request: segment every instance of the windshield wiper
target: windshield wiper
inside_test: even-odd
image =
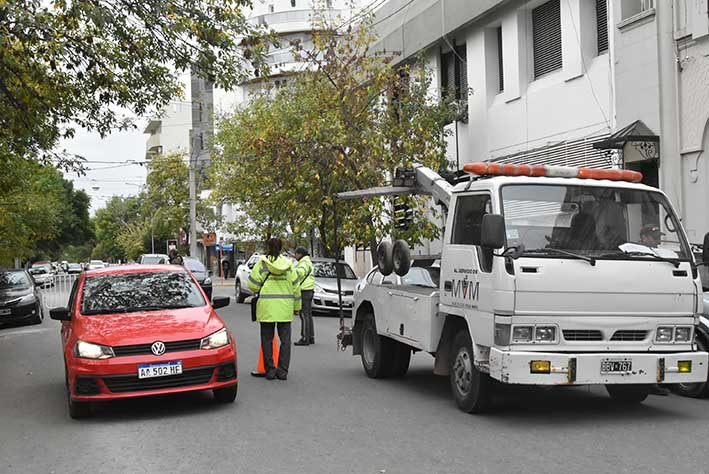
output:
[[[562,249],[554,248],[548,247],[550,248],[544,248],[528,250],[524,250],[524,254],[553,254],[564,255],[572,257],[586,261],[592,266],[596,266],[596,259],[592,257],[563,250]]]
[[[680,260],[660,256],[652,252],[638,251],[627,251],[620,249],[612,253],[602,255],[598,258],[606,258],[624,255],[632,257],[650,257],[657,261],[661,261],[673,264],[675,268],[678,268],[680,264]]]

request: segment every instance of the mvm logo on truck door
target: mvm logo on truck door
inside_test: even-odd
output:
[[[444,289],[445,293],[450,294],[453,299],[468,301],[474,301],[479,299],[479,282],[469,279],[468,275],[466,275],[461,279],[452,279],[445,282]]]

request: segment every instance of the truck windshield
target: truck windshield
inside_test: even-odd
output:
[[[571,258],[575,255],[597,259],[641,259],[678,261],[691,259],[688,247],[675,215],[665,197],[659,192],[611,187],[568,185],[525,185],[505,185],[501,190],[508,247],[524,245],[524,256],[541,256],[553,258]]]

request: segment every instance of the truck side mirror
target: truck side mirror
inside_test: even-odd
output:
[[[505,226],[504,217],[499,214],[485,214],[482,219],[481,240],[481,246],[484,248],[496,249],[504,246],[505,242]]]
[[[709,263],[709,233],[706,233],[704,237],[703,242],[702,259],[702,263]]]

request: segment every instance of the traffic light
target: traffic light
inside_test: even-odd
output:
[[[414,219],[413,218],[414,210],[409,206],[407,202],[400,198],[396,197],[394,199],[394,228],[398,230],[402,230],[404,231],[408,230]]]

